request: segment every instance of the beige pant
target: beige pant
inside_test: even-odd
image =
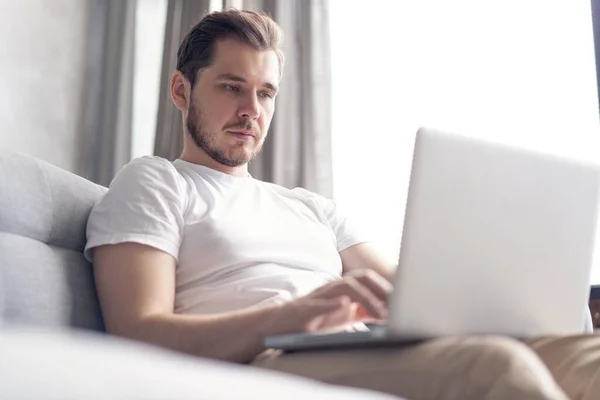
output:
[[[265,353],[252,364],[257,366],[313,378],[330,383],[376,390],[390,393],[413,400],[439,399],[476,400],[543,399],[600,400],[600,335],[584,335],[571,337],[542,338],[524,343],[505,338],[490,336],[440,339],[405,347],[305,352],[287,354]]]

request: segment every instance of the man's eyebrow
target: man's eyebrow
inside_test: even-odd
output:
[[[278,88],[277,85],[267,82],[263,85],[263,86],[275,92],[278,92]]]
[[[217,76],[217,80],[226,80],[238,82],[242,83],[246,83],[248,81],[242,77],[234,74],[228,73],[223,73],[218,75]],[[278,90],[278,86],[272,83],[267,82],[263,84],[263,86],[272,91],[277,92]]]
[[[221,73],[223,74],[219,74],[217,77],[218,80],[227,80],[245,83],[246,81],[244,78],[230,73]]]

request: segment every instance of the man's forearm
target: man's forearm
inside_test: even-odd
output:
[[[346,273],[353,271],[368,269],[372,270],[382,276],[390,282],[392,281],[396,271],[396,261],[383,256],[381,252],[376,249],[371,243],[366,242],[364,243],[360,243],[347,248],[340,252],[340,256],[342,260],[343,271]]]
[[[156,315],[145,317],[125,332],[124,336],[194,355],[242,363],[249,362],[265,349],[262,340],[265,335],[279,333],[274,323],[279,306],[272,306],[259,309],[245,310],[239,312],[214,315],[182,315],[174,314]]]

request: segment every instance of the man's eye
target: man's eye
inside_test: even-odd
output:
[[[270,93],[266,92],[262,92],[261,94],[260,92],[260,96],[264,98],[273,98],[273,95]]]
[[[232,85],[224,85],[225,90],[229,91],[230,92],[239,92],[239,87]]]

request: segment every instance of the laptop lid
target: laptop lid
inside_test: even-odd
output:
[[[504,334],[517,337],[528,337],[546,334],[580,333],[584,324],[582,309],[587,302],[596,231],[600,174],[597,166],[556,156],[435,130],[423,128],[417,132],[398,270],[394,282],[395,290],[390,301],[390,335],[399,336],[434,337],[444,335],[481,333]]]

